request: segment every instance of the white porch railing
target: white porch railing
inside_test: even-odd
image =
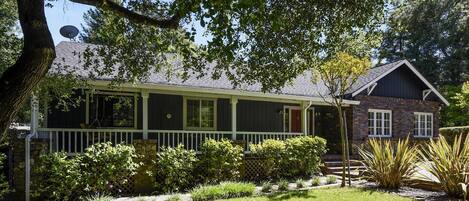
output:
[[[50,152],[55,152],[62,151],[71,154],[81,153],[88,147],[96,143],[107,142],[111,142],[114,144],[132,144],[134,139],[142,139],[143,130],[109,129],[80,129],[58,128],[40,128],[39,133],[41,138],[48,138],[49,142],[49,148]],[[200,146],[205,140],[210,139],[220,140],[224,138],[228,139],[232,139],[232,131],[195,131],[173,130],[148,130],[148,139],[155,139],[159,150],[163,147],[174,147],[181,143],[187,149],[199,151]],[[250,151],[250,144],[256,144],[268,139],[275,139],[282,140],[303,135],[300,133],[268,132],[250,132],[238,131],[236,134],[236,139],[246,142],[243,147],[245,151]]]

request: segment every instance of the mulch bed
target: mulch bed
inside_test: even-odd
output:
[[[371,182],[366,182],[362,183],[356,184],[357,187],[361,187],[367,189],[379,190],[379,191],[400,195],[398,196],[409,197],[417,200],[434,201],[443,201],[441,200],[450,201],[457,201],[458,199],[449,197],[442,191],[431,191],[417,188],[407,187],[402,187],[398,190],[387,190],[379,189],[375,183]]]

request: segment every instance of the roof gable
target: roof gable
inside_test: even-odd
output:
[[[422,84],[437,96],[444,104],[449,105],[449,102],[425,79],[411,63],[406,60],[402,60],[400,61],[381,66],[376,68],[370,69],[367,75],[357,81],[358,85],[351,91],[352,97],[353,97],[359,94],[393,72],[397,69],[401,67],[406,67],[414,74],[416,78],[420,80]]]

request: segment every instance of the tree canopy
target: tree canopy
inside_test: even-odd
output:
[[[380,58],[390,61],[396,60],[404,58],[410,60],[428,80],[437,85],[441,86],[449,84],[454,85],[459,85],[469,78],[469,1],[457,0],[411,0],[404,1],[396,7],[387,23],[387,30],[384,35],[384,40],[380,52]]]
[[[332,3],[311,1],[303,2],[277,1],[206,1],[195,2],[189,1],[183,3],[179,2],[178,6],[191,9],[190,15],[184,16],[181,29],[164,29],[146,25],[124,18],[106,9],[92,10],[88,11],[85,17],[87,25],[80,39],[84,41],[103,45],[96,49],[87,51],[85,56],[86,64],[98,74],[105,74],[116,71],[120,73],[114,77],[116,82],[143,81],[150,71],[164,71],[170,73],[177,73],[184,78],[210,73],[215,79],[224,73],[235,85],[261,83],[265,92],[280,88],[310,67],[316,62],[335,52],[344,40],[344,36],[360,37],[366,29],[366,34],[373,34],[382,21],[385,1],[343,1],[339,3]],[[164,15],[157,8],[169,6],[170,14],[173,7],[163,1],[125,1],[121,3],[130,9],[146,15]],[[196,31],[194,23],[200,24],[209,39],[206,45],[197,45],[193,43]],[[178,69],[172,69],[170,64],[176,58],[181,64]],[[216,64],[214,68],[208,71],[205,67],[208,61]],[[102,60],[95,60],[97,54]],[[177,10],[183,13],[187,11]]]

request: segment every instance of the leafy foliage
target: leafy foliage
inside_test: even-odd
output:
[[[176,147],[172,148],[170,147],[166,148],[162,148],[160,152],[157,153],[156,168],[156,186],[159,191],[164,192],[176,192],[187,189],[193,185],[194,181],[194,170],[197,160],[195,152],[192,150],[185,150],[182,144]]]
[[[444,136],[447,141],[450,145],[453,145],[455,137],[457,136],[461,136],[463,137],[463,141],[469,134],[469,126],[464,126],[460,127],[448,127],[440,128],[439,131],[439,135]]]
[[[202,144],[200,148],[200,153],[198,167],[201,173],[201,180],[205,183],[217,183],[223,181],[228,181],[235,180],[239,179],[240,175],[240,167],[242,163],[242,155],[243,149],[239,146],[233,145],[230,140],[223,139],[220,141],[209,139]]]
[[[465,182],[465,171],[469,162],[469,138],[463,139],[461,135],[454,137],[454,142],[451,146],[447,141],[445,137],[440,136],[438,140],[431,140],[426,147],[420,151],[420,156],[425,165],[424,168],[440,181],[441,189],[451,196],[463,196],[463,191],[459,184]]]
[[[441,120],[442,126],[446,127],[463,126],[469,125],[469,107],[466,103],[468,99],[469,95],[469,84],[465,84],[457,86],[448,85],[441,87],[442,94],[446,97],[450,103],[450,105],[442,108],[441,115]],[[464,85],[466,85],[465,91],[463,91]]]
[[[292,138],[286,140],[285,144],[286,150],[286,154],[284,159],[284,163],[288,163],[290,167],[285,170],[288,174],[290,176],[296,177],[301,176],[308,176],[318,171],[320,163],[320,157],[326,153],[326,141],[322,138],[318,137],[304,136]]]
[[[251,145],[251,151],[264,159],[264,167],[267,175],[272,179],[276,179],[284,177],[301,177],[310,175],[319,170],[320,158],[326,151],[326,141],[321,137],[301,136],[300,137],[290,138],[285,141],[269,139],[262,142],[263,143]]]
[[[82,183],[83,182],[80,167],[81,159],[80,157],[70,158],[63,152],[59,152],[41,156],[36,166],[32,168],[33,172],[38,177],[31,177],[38,180],[32,180],[32,197],[42,200],[70,200],[78,195],[76,194],[81,191]]]
[[[385,0],[365,2],[346,2],[342,4],[325,4],[321,2],[296,3],[279,1],[176,1],[172,4],[165,1],[130,1],[125,3],[126,8],[151,16],[167,16],[178,12],[182,18],[186,29],[163,29],[132,22],[107,10],[98,10],[90,11],[84,16],[88,27],[81,36],[82,40],[103,45],[85,53],[86,64],[99,73],[108,74],[117,70],[120,75],[112,75],[119,81],[144,81],[150,72],[164,72],[168,74],[176,73],[185,78],[194,72],[200,75],[210,73],[217,79],[224,73],[237,87],[244,83],[250,84],[260,82],[266,91],[280,88],[300,74],[321,54],[328,53],[343,44],[344,33],[348,33],[350,38],[358,38],[363,32],[359,33],[355,30],[366,30],[371,34],[382,21],[385,8]],[[202,32],[209,38],[208,43],[197,46],[193,44],[196,36]],[[177,58],[169,55],[176,55],[181,64],[176,70],[166,65]],[[97,66],[96,55],[102,58],[104,66]],[[214,63],[213,69],[206,70],[205,62]]]
[[[251,144],[250,149],[252,153],[262,157],[264,160],[263,167],[266,174],[271,179],[277,179],[281,177],[284,173],[283,168],[284,157],[286,149],[285,142],[280,140],[268,139],[259,144]]]
[[[304,188],[305,187],[305,183],[302,179],[298,179],[296,182],[296,188]]]
[[[358,151],[366,167],[365,177],[377,183],[381,187],[391,189],[398,189],[404,182],[408,181],[415,171],[416,164],[418,160],[418,146],[411,146],[409,143],[409,138],[398,141],[394,146],[390,140],[382,140],[372,139],[368,141],[370,151],[359,147]]]
[[[279,192],[280,191],[284,191],[288,190],[288,186],[289,184],[287,180],[281,179],[283,180],[280,180],[277,184]]]
[[[33,196],[42,200],[65,200],[74,199],[82,196],[97,195],[108,195],[115,186],[126,183],[129,176],[134,175],[139,164],[133,161],[136,156],[133,146],[121,145],[112,146],[110,142],[106,143],[95,144],[85,150],[85,153],[72,157],[74,158],[67,157],[66,153],[54,153],[41,156],[37,166],[33,167],[33,174],[38,175],[37,180],[31,182],[34,187],[33,192]]]
[[[332,175],[328,175],[326,178],[326,183],[329,184],[335,184],[337,181],[337,177],[336,177]],[[316,184],[316,183],[317,182],[313,183]],[[319,185],[319,182],[318,183]]]
[[[319,186],[320,184],[320,177],[316,177],[318,176],[314,177],[313,177],[311,181],[311,185],[314,186]]]
[[[273,186],[271,182],[267,181],[267,182],[262,183],[261,192],[262,192],[266,193],[271,191],[272,190],[272,186]]]
[[[6,155],[2,153],[0,153],[0,171],[2,171],[2,173],[0,173],[0,199],[4,199],[7,194],[11,192],[11,190],[6,177],[3,173],[4,166],[4,162],[6,158]]]
[[[467,56],[469,53],[469,35],[467,34],[469,30],[469,9],[467,1],[439,0],[440,1],[428,0],[409,0],[397,5],[388,22],[389,27],[384,35],[384,40],[380,49],[380,58],[392,61],[400,59],[409,59],[430,82],[441,86],[447,84],[458,85],[469,79],[469,61]]]
[[[84,190],[93,193],[111,193],[111,190],[120,184],[124,184],[128,182],[128,178],[136,173],[136,170],[140,164],[135,163],[134,160],[137,156],[133,146],[123,145],[120,144],[113,146],[110,142],[93,145],[85,151],[81,158],[81,162],[80,167],[82,171],[81,173],[85,186]]]
[[[253,195],[255,190],[255,185],[251,183],[229,182],[225,182],[218,185],[201,186],[196,188],[191,191],[192,200],[197,201],[204,201],[229,198],[244,197]]]

